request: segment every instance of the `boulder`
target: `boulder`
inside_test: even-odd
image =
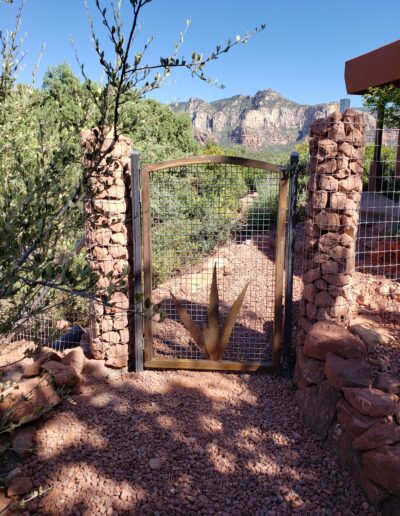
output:
[[[400,440],[400,426],[397,425],[390,422],[376,422],[367,431],[355,439],[353,444],[356,449],[367,450],[389,445],[394,444]]]
[[[63,357],[62,362],[64,365],[71,366],[76,372],[79,376],[81,374],[85,364],[86,358],[83,351],[82,347],[78,347],[71,350]]]
[[[400,394],[400,378],[396,378],[388,373],[380,373],[377,378],[376,383],[376,388],[385,392],[390,393],[396,394]]]
[[[349,403],[342,398],[337,405],[337,418],[340,424],[353,439],[357,438],[359,436],[368,430],[377,420],[376,418],[369,417],[361,414],[357,411],[353,409]]]
[[[26,422],[36,419],[46,412],[50,410],[62,400],[45,378],[36,377],[19,382],[18,389],[13,391],[0,402],[0,416],[4,417],[13,423],[19,423],[23,418]]]
[[[400,497],[400,443],[392,446],[385,446],[380,448],[365,452],[362,457],[363,469],[363,474],[370,480],[383,487],[388,491]]]
[[[385,393],[379,390],[371,388],[366,388],[346,387],[342,390],[347,401],[358,411],[362,414],[373,417],[381,417],[393,415],[395,411],[398,399],[397,395]]]
[[[380,507],[383,501],[388,499],[390,497],[390,493],[382,487],[375,483],[364,477],[363,476],[361,483],[363,489],[367,495],[369,501],[376,507]]]
[[[342,429],[338,436],[336,440],[336,449],[339,456],[340,462],[342,467],[353,474],[358,481],[361,477],[362,465],[362,455],[360,451],[356,449],[353,445],[352,439],[346,431]]]
[[[371,369],[368,364],[358,359],[345,359],[333,353],[327,353],[324,371],[329,384],[338,390],[340,390],[344,387],[370,387],[372,384],[372,378]]]
[[[365,324],[352,324],[349,329],[354,334],[359,336],[365,344],[369,352],[375,351],[377,345],[382,345],[388,343],[388,338],[387,334],[379,330],[372,328]]]
[[[324,362],[310,358],[305,355],[300,345],[297,349],[297,363],[299,367],[302,377],[310,384],[318,384],[324,380]]]
[[[300,404],[303,410],[305,425],[315,434],[318,439],[325,440],[328,435],[329,429],[336,415],[336,405],[341,396],[339,392],[330,386],[327,381],[325,381],[316,386],[308,387],[300,391],[302,394]]]
[[[304,351],[307,356],[321,360],[324,360],[327,353],[330,352],[334,353],[345,358],[358,358],[362,357],[367,353],[363,342],[343,327],[333,322],[325,321],[321,321],[314,324],[308,333],[304,345]]]
[[[22,363],[24,376],[30,377],[39,375],[42,365],[46,362],[51,360],[61,362],[62,356],[51,348],[43,347],[39,353],[30,358],[25,359]]]
[[[41,367],[50,374],[54,379],[55,384],[58,386],[62,386],[70,388],[75,386],[80,380],[79,376],[73,367],[57,362],[53,361],[49,361]]]

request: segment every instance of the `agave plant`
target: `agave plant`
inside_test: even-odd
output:
[[[191,336],[202,353],[210,360],[220,360],[223,355],[226,348],[236,320],[243,303],[249,283],[247,283],[230,309],[228,316],[220,333],[219,326],[219,301],[216,264],[214,264],[213,275],[209,299],[208,312],[208,323],[205,327],[201,328],[196,324],[178,299],[171,293],[171,295],[183,324]]]

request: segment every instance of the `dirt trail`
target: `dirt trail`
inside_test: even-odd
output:
[[[202,372],[149,372],[88,384],[83,394],[66,401],[39,427],[35,461],[31,467],[25,466],[33,475],[35,485],[48,489],[42,497],[30,504],[31,514],[50,515],[133,515],[217,514],[222,515],[246,515],[319,514],[340,515],[376,514],[350,475],[342,471],[332,451],[314,439],[309,431],[305,429],[289,382],[263,374],[244,375]]]

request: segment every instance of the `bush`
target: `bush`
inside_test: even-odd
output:
[[[240,171],[232,172],[226,165],[212,165],[185,167],[164,172],[154,172],[151,177],[151,194],[153,265],[154,280],[156,284],[165,280],[185,265],[194,263],[214,250],[216,246],[228,240],[235,226],[239,223],[240,199],[248,192],[243,175]],[[165,255],[173,249],[170,258]]]
[[[275,228],[277,217],[279,200],[277,187],[269,182],[265,181],[258,184],[257,189],[260,195],[259,196],[250,208],[248,212],[247,219],[248,228],[252,230],[263,230]]]

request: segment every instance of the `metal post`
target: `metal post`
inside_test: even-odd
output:
[[[140,156],[139,152],[132,152],[131,157],[132,215],[133,241],[133,270],[134,280],[133,284],[135,305],[134,328],[134,353],[130,354],[132,359],[134,357],[134,368],[135,372],[141,372],[144,370],[143,359],[144,340],[143,335],[143,301],[137,302],[142,293],[142,244],[140,188]]]
[[[381,191],[382,188],[383,170],[381,158],[381,151],[383,135],[384,118],[385,114],[385,108],[381,107],[378,111],[377,116],[377,122],[375,134],[374,153],[373,160],[370,167],[370,170],[368,186],[368,191],[372,192],[376,192]]]
[[[292,374],[291,354],[292,334],[293,302],[293,263],[295,240],[295,231],[297,204],[297,187],[299,154],[296,152],[292,152],[290,157],[289,178],[289,205],[287,229],[287,243],[286,262],[285,303],[283,345],[282,376],[286,378],[290,378]]]

